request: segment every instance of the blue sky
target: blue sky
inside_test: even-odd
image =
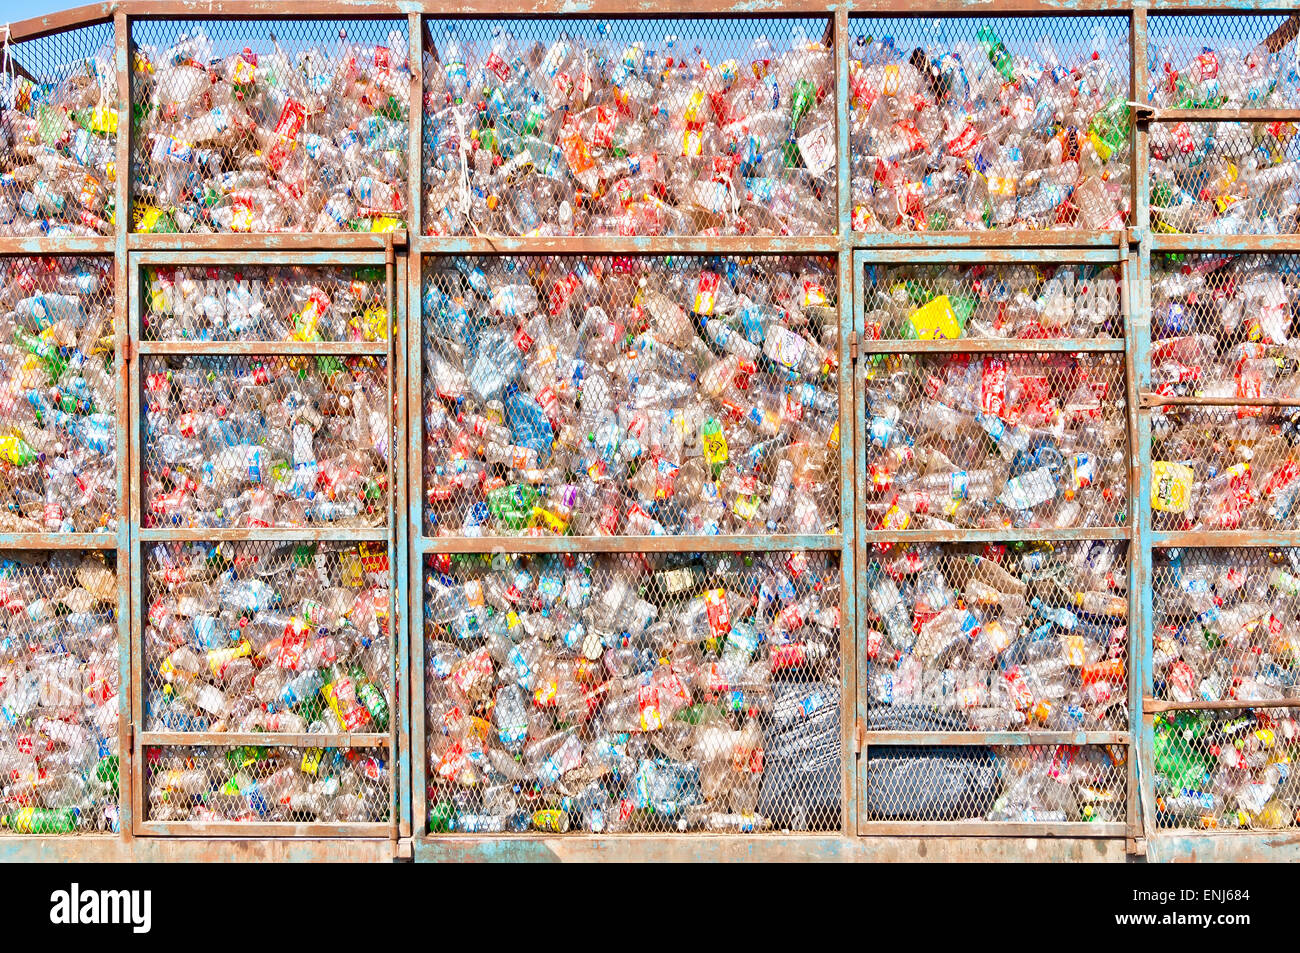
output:
[[[13,22],[80,5],[80,3],[57,2],[57,0],[0,0],[0,22]]]

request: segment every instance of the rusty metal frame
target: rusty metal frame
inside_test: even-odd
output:
[[[393,236],[387,236],[381,251],[339,251],[165,250],[128,252],[130,358],[128,364],[131,421],[131,578],[133,611],[130,618],[131,679],[129,692],[134,712],[131,733],[132,832],[137,836],[330,837],[387,837],[395,847],[401,833],[404,799],[401,795],[399,725],[402,709],[397,673],[405,636],[399,613],[402,564],[396,526],[399,503],[405,505],[405,454],[398,453],[396,439],[402,425],[395,362],[404,359],[397,343],[404,317],[406,263],[395,258]],[[389,672],[390,723],[388,732],[317,734],[149,731],[144,729],[144,680],[143,619],[146,603],[143,550],[146,545],[165,542],[268,541],[366,541],[385,541],[389,568],[390,663]],[[142,357],[157,355],[231,356],[344,355],[381,357],[385,366],[389,424],[388,495],[384,525],[371,528],[143,528],[144,423]],[[153,341],[142,338],[142,270],[152,266],[258,265],[294,264],[312,268],[384,266],[389,325],[387,339],[381,342],[221,341]],[[146,820],[144,764],[146,747],[198,746],[223,747],[246,745],[339,748],[386,749],[389,772],[389,822],[331,823],[162,822]]]

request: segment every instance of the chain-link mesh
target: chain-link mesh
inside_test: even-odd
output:
[[[85,532],[115,529],[117,502],[116,445],[117,432],[112,259],[89,257],[0,257],[0,340],[0,379],[3,383],[0,416],[0,530],[11,532]]]
[[[911,731],[1126,730],[1128,722],[1128,573],[1125,544],[1099,541],[1070,543],[925,545],[893,546],[872,555],[865,570],[868,628],[864,635],[868,670],[869,729]]]
[[[1154,550],[1154,614],[1153,671],[1155,697],[1178,702],[1235,700],[1266,701],[1300,698],[1296,680],[1300,644],[1300,549],[1217,549],[1185,548]]]
[[[536,257],[427,259],[424,298],[424,496],[426,529],[439,535],[662,535],[770,532],[833,533],[839,524],[839,334],[834,263],[826,258],[750,257]]]
[[[1153,738],[1155,813],[1157,828],[1276,830],[1300,826],[1300,776],[1291,767],[1300,753],[1300,723],[1294,708],[1261,708],[1236,712],[1181,711],[1155,714]]]
[[[392,704],[390,667],[389,566],[387,542],[352,543],[260,542],[222,543],[168,543],[146,546],[143,556],[146,586],[143,653],[144,729],[150,731],[385,732],[390,727]]]
[[[905,821],[919,823],[978,821],[1039,824],[1054,823],[1124,822],[1126,811],[1128,749],[1124,746],[1029,745],[1025,746],[954,746],[870,747],[867,753],[864,798],[866,821]]]
[[[424,59],[424,232],[431,234],[586,235],[833,234],[837,229],[835,79],[830,19],[717,18],[643,19],[428,20]]]
[[[253,266],[208,266],[146,267],[143,271],[142,337],[147,340],[355,342],[388,340],[389,332],[385,270],[382,265],[369,267]]]
[[[1126,518],[1128,462],[1123,371],[1120,355],[1022,353],[942,356],[882,355],[869,357],[866,372],[866,457],[868,469],[859,486],[868,529],[1032,528],[1055,529],[1122,525]]]
[[[19,834],[63,834],[118,830],[120,672],[117,633],[117,580],[113,556],[100,553],[5,551],[0,554],[0,831]]]
[[[1300,140],[1295,123],[1281,121],[1265,123],[1204,122],[1153,123],[1150,128],[1150,213],[1152,229],[1157,232],[1219,234],[1296,233],[1298,226],[1297,186],[1300,182]]]
[[[1148,77],[1148,101],[1159,108],[1180,109],[1300,108],[1300,75],[1297,71],[1295,49],[1287,41],[1296,35],[1287,15],[1255,15],[1207,16],[1199,13],[1196,17],[1151,15],[1147,17]]]
[[[410,104],[409,46],[406,19],[331,20],[327,19],[194,21],[132,20],[133,182],[132,228],[140,232],[287,232],[389,231],[406,227]]]
[[[429,826],[430,832],[545,832],[833,830],[840,824],[841,700],[839,688],[840,574],[837,558],[820,553],[650,553],[586,556],[431,556],[424,565],[426,711]]]
[[[360,749],[243,746],[227,748],[208,746],[146,747],[144,767],[146,821],[202,823],[377,823],[389,820],[392,776],[386,750]]]
[[[113,26],[111,22],[61,32],[38,39],[10,44],[6,39],[0,55],[0,236],[93,236],[113,234],[118,118]]]
[[[865,332],[868,339],[940,340],[961,338],[1020,339],[1124,337],[1120,277],[1118,267],[1045,263],[1033,265],[868,265],[865,270],[864,307]]]
[[[858,231],[966,230],[1076,228],[1089,230],[1123,228],[1130,209],[1129,29],[1127,17],[1072,17],[851,19],[850,69],[853,230]]]
[[[326,525],[349,527],[384,525],[387,517],[391,439],[385,359],[373,357],[299,356],[292,357],[162,356],[141,359],[144,404],[142,470],[144,527],[246,527]]]

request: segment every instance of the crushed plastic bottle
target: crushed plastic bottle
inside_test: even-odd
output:
[[[861,489],[869,527],[882,530],[1028,527],[1054,529],[1124,524],[1128,465],[1122,377],[1118,361],[1106,356],[1011,353],[941,357],[876,356],[866,375],[866,447],[868,470]]]
[[[388,556],[387,543],[260,543],[160,544],[146,550],[147,610],[144,635],[146,731],[387,732],[392,713]]]
[[[1292,769],[1300,749],[1300,728],[1294,708],[1260,708],[1231,712],[1178,711],[1156,714],[1154,721],[1155,806],[1157,826],[1165,828],[1275,830],[1300,826],[1300,776]]]
[[[392,778],[384,749],[309,748],[242,746],[231,748],[179,746],[145,750],[146,820],[154,821],[217,823],[377,823],[388,819]]]
[[[47,834],[119,830],[118,807],[119,710],[118,593],[116,573],[102,554],[7,552],[0,561],[0,596],[8,610],[0,627],[0,715],[5,729],[0,734],[0,829],[19,834]]]
[[[116,75],[110,41],[108,48],[63,62],[34,81],[5,63],[0,72],[0,236],[86,237],[112,234],[115,217],[116,145],[118,128]],[[5,39],[5,58],[13,52]]]
[[[945,30],[961,37],[956,43],[919,32],[902,37],[855,35],[849,49],[853,230],[857,231],[1044,229],[1062,228],[1096,230],[1124,228],[1130,212],[1127,35],[1123,26],[1098,22],[1089,39],[1058,46],[1035,35],[1031,46],[1021,21],[995,20],[944,20]]]
[[[142,365],[144,407],[144,525],[176,527],[379,526],[387,520],[392,433],[388,408],[388,382],[383,361],[373,357],[190,357],[147,358]]]
[[[667,535],[759,532],[832,533],[839,527],[839,337],[833,268],[826,259],[701,259],[674,257],[670,259],[622,258],[455,259],[430,277],[425,290],[424,485],[427,526],[437,535]]]
[[[430,830],[475,833],[509,831],[584,832],[707,830],[826,829],[839,825],[839,712],[840,572],[834,560],[820,553],[793,552],[764,554],[651,554],[596,556],[434,556],[426,565],[426,713],[428,732]]]
[[[543,34],[535,24],[519,23],[517,32],[494,30],[492,37],[470,37],[462,25],[449,25],[424,54],[426,234],[591,235],[797,235],[834,233],[837,213],[833,59],[823,23],[761,21],[756,25],[785,34],[772,39],[755,33],[747,50],[740,38],[703,47],[654,32],[660,25],[650,20],[567,22],[565,32]]]
[[[944,545],[885,546],[868,564],[865,575],[869,625],[864,645],[870,668],[866,689],[871,728],[882,730],[1122,730],[1127,723],[1127,563],[1120,543],[1091,542],[1062,544]]]
[[[327,269],[308,267],[204,267],[144,268],[143,292],[148,296],[141,329],[145,340],[232,341],[383,341],[389,336],[384,268]]]
[[[1281,701],[1300,698],[1296,672],[1300,656],[1300,634],[1297,599],[1300,594],[1300,551],[1293,549],[1263,550],[1195,549],[1156,550],[1155,561],[1153,668],[1156,697],[1180,703],[1199,701]]]
[[[391,231],[404,228],[407,208],[410,76],[406,30],[393,28],[384,41],[349,42],[343,30],[335,42],[313,36],[308,48],[286,51],[272,32],[256,53],[250,47],[224,54],[201,26],[163,48],[139,42],[134,49],[133,93],[136,97],[133,230],[140,232],[285,232]],[[382,31],[386,22],[357,27],[361,33]]]
[[[104,258],[18,258],[0,261],[0,383],[0,502],[0,529],[11,532],[86,532],[115,530],[117,522],[116,414],[116,374],[112,310],[113,292],[113,260]]]
[[[1163,397],[1233,398],[1300,398],[1300,375],[1292,329],[1300,275],[1291,256],[1212,255],[1166,256],[1153,261],[1151,388]],[[1299,408],[1242,405],[1236,406],[1156,405],[1151,414],[1153,473],[1150,504],[1157,529],[1286,529],[1294,525],[1296,496],[1300,493]]]

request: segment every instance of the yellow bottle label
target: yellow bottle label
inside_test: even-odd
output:
[[[908,316],[916,337],[921,340],[944,339],[955,339],[961,337],[962,329],[948,295],[940,295]]]
[[[1173,513],[1183,513],[1187,511],[1194,474],[1192,468],[1187,465],[1163,461],[1157,461],[1152,463],[1153,477],[1151,495],[1151,506],[1154,511]]]

